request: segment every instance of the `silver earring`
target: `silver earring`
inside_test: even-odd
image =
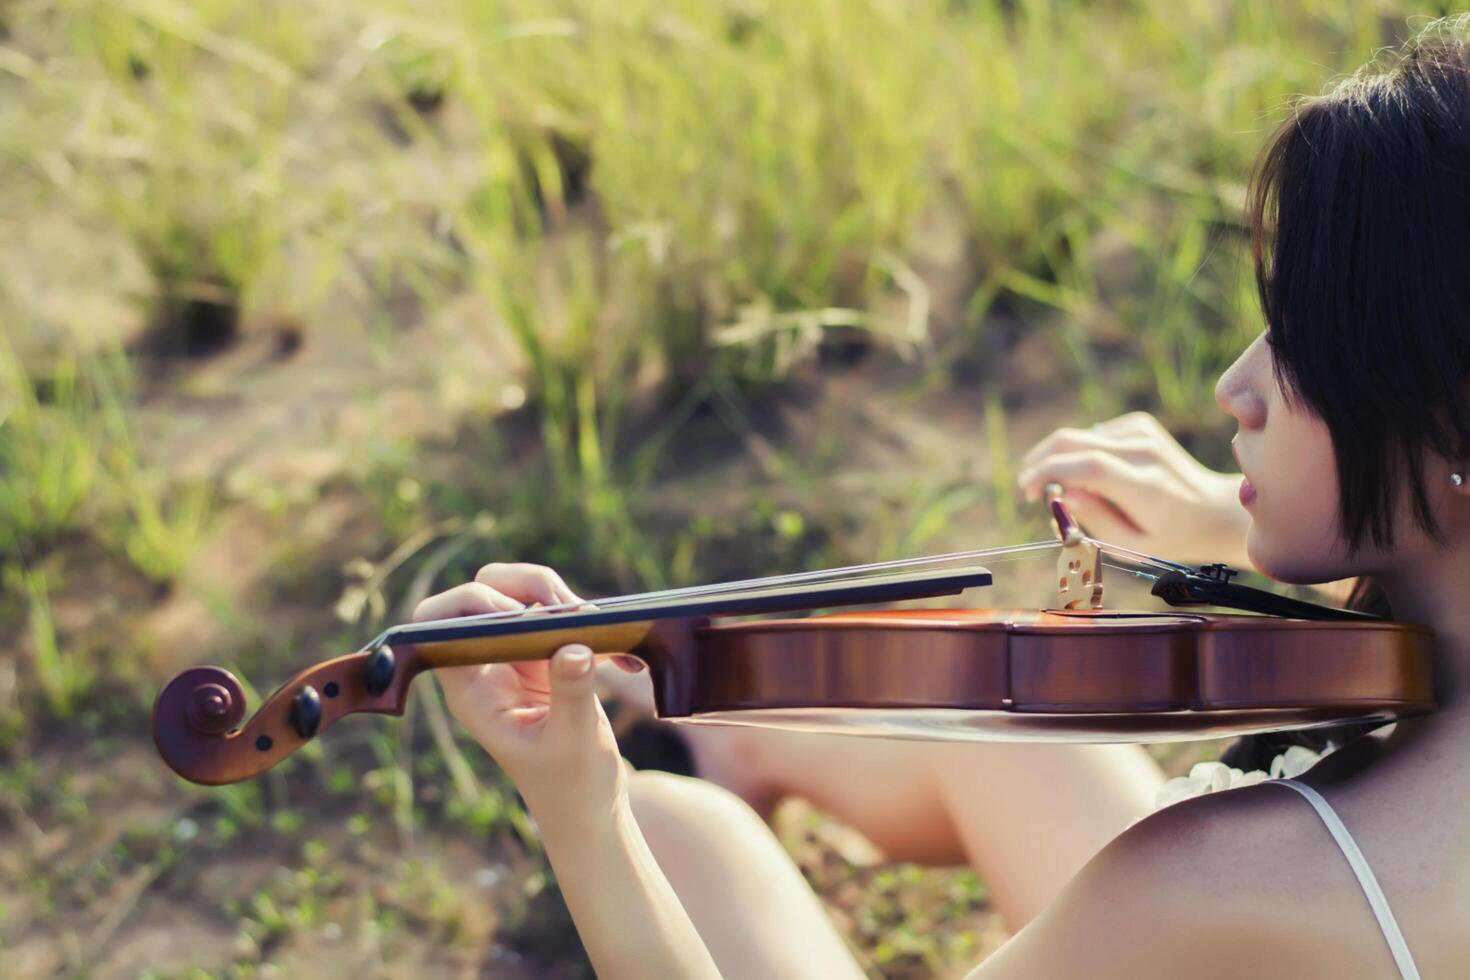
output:
[[[1450,481],[1453,487],[1460,487],[1464,485],[1465,481],[1465,474],[1458,472],[1453,472],[1450,476]]]

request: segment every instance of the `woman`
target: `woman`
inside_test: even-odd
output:
[[[1268,141],[1247,207],[1267,328],[1219,380],[1216,400],[1239,425],[1233,448],[1247,478],[1239,496],[1250,520],[1245,545],[1253,566],[1283,582],[1319,583],[1366,575],[1378,584],[1397,618],[1427,625],[1437,637],[1439,712],[1397,725],[1388,738],[1360,737],[1323,759],[1297,782],[1277,781],[1189,799],[1139,820],[1102,847],[1035,917],[972,975],[984,978],[1091,977],[1460,976],[1470,972],[1470,940],[1460,920],[1470,901],[1470,769],[1459,752],[1470,737],[1470,599],[1464,598],[1470,561],[1470,153],[1470,23],[1460,19],[1433,24],[1386,66],[1373,65],[1301,107]],[[593,689],[591,652],[575,644],[559,651],[549,664],[463,668],[443,674],[451,709],[515,780],[538,824],[578,930],[601,977],[862,975],[801,878],[760,819],[734,796],[709,784],[628,777]],[[473,582],[425,600],[418,618],[474,614],[523,602],[574,600],[554,574],[528,566],[490,566]],[[1120,473],[1127,451],[1098,445],[1082,460],[1072,450],[1043,453],[1027,471],[1031,482],[1053,478],[1112,500],[1105,480]],[[1006,802],[980,785],[969,803],[977,813]]]

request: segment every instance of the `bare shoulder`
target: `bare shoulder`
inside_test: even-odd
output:
[[[1186,800],[1139,821],[1099,852],[1043,913],[973,974],[985,980],[1072,976],[1148,978],[1189,976],[1193,980],[1230,977],[1352,976],[1365,962],[1345,945],[1324,958],[1323,943],[1337,943],[1343,932],[1339,901],[1321,902],[1324,895],[1340,896],[1342,882],[1322,868],[1321,829],[1314,814],[1287,788],[1259,785]],[[1367,977],[1381,965],[1370,956]]]

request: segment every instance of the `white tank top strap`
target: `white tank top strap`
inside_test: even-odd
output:
[[[1364,855],[1335,811],[1320,793],[1311,787],[1290,778],[1280,778],[1264,782],[1290,787],[1306,799],[1318,813],[1352,868],[1377,920],[1401,976],[1405,980],[1420,980],[1420,976],[1401,931],[1384,895]]]

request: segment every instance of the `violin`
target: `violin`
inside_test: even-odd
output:
[[[184,779],[212,786],[245,780],[277,764],[350,713],[403,714],[412,679],[438,667],[543,659],[570,642],[643,660],[651,674],[658,717],[678,722],[738,725],[899,738],[1116,742],[1210,738],[1356,722],[1385,722],[1434,710],[1432,634],[1425,628],[1298,600],[1230,581],[1237,572],[1220,563],[1191,567],[1094,540],[1081,528],[1054,484],[1046,492],[1057,540],[624,596],[595,601],[392,626],[360,650],[302,670],[275,691],[247,721],[243,688],[231,673],[215,666],[184,670],[161,690],[151,715],[154,741],[164,761]],[[772,613],[860,606],[954,594],[992,584],[988,561],[1057,549],[1057,603],[1050,608],[868,610],[783,619],[727,620]],[[1181,611],[1123,611],[1103,608],[1104,565],[1154,580],[1153,593]]]

